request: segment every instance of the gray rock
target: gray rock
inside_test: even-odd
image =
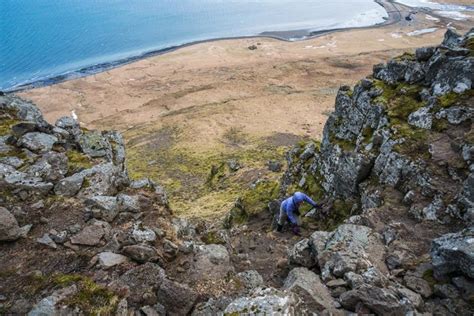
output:
[[[134,240],[138,243],[151,242],[156,240],[156,234],[152,229],[142,226],[140,222],[135,224],[132,230],[131,234]]]
[[[62,129],[66,131],[76,139],[82,134],[82,132],[80,128],[80,125],[78,121],[71,117],[61,117],[56,121],[55,126]]]
[[[98,225],[89,225],[84,228],[81,232],[71,237],[71,243],[74,244],[88,246],[95,246],[99,244],[102,238],[105,234],[105,230],[100,226]]]
[[[389,281],[386,276],[382,273],[376,268],[375,267],[371,267],[366,270],[366,271],[362,273],[362,277],[364,281],[365,284],[373,285],[379,287],[385,287],[388,285]]]
[[[447,234],[433,240],[431,250],[431,256],[435,277],[441,278],[449,273],[456,272],[462,273],[471,278],[474,278],[474,226],[463,230],[457,233]]]
[[[351,290],[342,294],[340,297],[340,302],[344,308],[354,312],[357,305],[361,303],[377,314],[382,315],[404,315],[413,311],[413,307],[408,300],[399,299],[398,293],[393,290],[364,284],[355,290]]]
[[[262,276],[255,270],[249,270],[247,271],[241,272],[237,274],[237,277],[242,283],[247,290],[252,290],[258,287],[263,287],[264,283]]]
[[[411,290],[404,287],[398,286],[399,287],[393,288],[401,297],[403,299],[407,299],[410,303],[411,305],[417,309],[422,309],[424,304],[424,303],[423,299],[421,295]]]
[[[117,290],[124,290],[128,291],[128,303],[135,304],[140,306],[147,305],[155,305],[158,301],[156,293],[166,276],[165,272],[159,265],[152,263],[145,263],[127,271],[117,280],[113,281],[110,287]]]
[[[164,279],[161,283],[157,292],[157,298],[160,303],[164,306],[168,315],[187,315],[192,309],[196,302],[198,298],[198,294],[194,290],[190,289],[187,285],[182,284],[166,279]]]
[[[171,222],[174,230],[178,238],[194,238],[196,235],[196,229],[194,225],[184,218],[173,218]]]
[[[67,231],[63,230],[65,231],[58,232],[55,230],[51,230],[49,233],[50,238],[56,243],[61,244],[65,243],[67,240],[68,235]]]
[[[436,118],[439,119],[447,119],[449,123],[454,125],[458,125],[464,122],[465,121],[472,119],[474,115],[474,109],[469,107],[455,106],[453,106],[446,109],[444,109],[436,113]]]
[[[227,161],[227,166],[229,167],[230,171],[235,172],[241,169],[242,167],[240,163],[235,159],[231,159]]]
[[[271,160],[272,161],[268,161],[268,169],[273,172],[280,172],[282,168],[282,164],[278,161],[275,161]]]
[[[47,246],[53,249],[57,249],[57,245],[56,244],[51,238],[49,235],[50,234],[45,234],[41,237],[36,239],[37,243]]]
[[[32,121],[37,123],[41,125],[48,125],[44,120],[40,110],[33,104],[20,98],[13,95],[5,95],[0,97],[0,110],[11,110],[15,112],[18,119],[22,121]]]
[[[90,198],[85,201],[85,205],[89,208],[95,218],[104,220],[108,222],[112,222],[118,214],[119,210],[117,199],[116,197],[108,196],[95,196]]]
[[[431,297],[432,293],[431,287],[428,283],[428,282],[421,278],[415,277],[417,276],[406,275],[404,278],[404,282],[406,287],[418,293],[424,297],[425,298]]]
[[[228,305],[232,302],[232,299],[231,299],[227,297],[220,297],[215,299],[213,298],[210,299],[206,302],[197,304],[193,311],[192,316],[199,316],[220,315],[224,315],[224,311]]]
[[[344,278],[347,282],[351,289],[356,289],[362,285],[363,283],[364,285],[364,278],[360,275],[353,272],[347,272],[344,276]]]
[[[450,284],[435,284],[434,287],[434,295],[446,299],[456,299],[459,297],[459,293],[455,286],[454,286]]]
[[[195,247],[195,252],[191,270],[191,277],[195,280],[214,280],[224,278],[230,272],[234,270],[230,261],[230,257],[226,248],[222,245],[209,244],[211,245],[202,245]]]
[[[17,221],[15,218],[6,208],[0,207],[0,241],[15,241],[21,237],[21,231]]]
[[[23,165],[24,165],[24,161],[21,159],[17,157],[2,157],[1,159],[0,157],[0,162],[1,164],[5,164],[13,167],[17,169]]]
[[[59,310],[59,304],[61,301],[77,292],[76,284],[68,287],[54,291],[50,296],[44,298],[36,304],[33,308],[28,314],[28,316],[38,316],[55,315],[59,315],[60,311]]]
[[[309,268],[313,267],[316,263],[314,259],[312,251],[309,243],[309,239],[303,239],[294,245],[288,252],[289,263],[296,266],[300,266]]]
[[[109,196],[113,196],[117,194],[119,190],[129,184],[128,176],[121,166],[117,166],[112,163],[102,163],[94,166],[90,169],[83,170],[80,174],[84,176],[87,180],[88,186],[83,186],[78,194],[79,197],[85,198],[100,195]]]
[[[466,300],[471,300],[473,296],[474,298],[474,282],[470,279],[461,276],[459,277],[453,277],[452,282],[461,293],[462,297]]]
[[[430,112],[430,109],[427,107],[422,107],[408,116],[408,122],[409,124],[418,128],[429,129],[431,129],[433,121],[433,116]]]
[[[135,189],[146,189],[155,190],[156,184],[155,182],[148,178],[138,180],[130,182],[130,188]]]
[[[81,173],[76,173],[69,177],[64,178],[59,181],[54,187],[54,191],[56,195],[71,197],[75,196],[79,191],[83,185],[85,176]]]
[[[456,33],[453,29],[449,28],[448,28],[444,36],[444,39],[441,45],[450,48],[454,48],[459,46],[462,41],[462,36]]]
[[[257,314],[266,315],[273,315],[277,314],[286,315],[296,315],[299,311],[298,307],[299,299],[292,293],[287,293],[271,288],[263,289],[258,290],[246,297],[241,297],[236,299],[228,305],[224,312],[225,315],[232,314],[239,315],[249,313],[249,311],[253,311]]]
[[[44,154],[41,158],[28,168],[26,172],[33,177],[37,177],[41,178],[45,181],[50,182],[56,182],[62,179],[66,174],[68,170],[68,159],[64,153],[49,152]]]
[[[395,240],[397,239],[397,231],[394,229],[390,227],[387,227],[383,230],[382,235],[384,242],[387,246]]]
[[[435,47],[424,47],[416,49],[415,55],[417,60],[420,61],[425,61],[429,60],[434,53],[435,51]]]
[[[21,137],[19,141],[19,145],[28,149],[34,152],[43,153],[47,152],[51,150],[53,146],[58,140],[56,137],[48,134],[37,132],[33,132],[25,134]]]
[[[117,195],[117,198],[118,208],[120,212],[129,212],[136,213],[140,211],[140,206],[139,197],[137,196],[132,196],[124,194],[120,193],[122,194]]]
[[[144,245],[131,245],[123,248],[122,251],[123,254],[138,262],[143,263],[153,261],[157,261],[158,259],[158,254],[156,249],[152,247]]]
[[[103,252],[98,254],[99,263],[102,268],[104,269],[108,269],[114,266],[122,264],[128,261],[128,258],[122,255],[113,253],[114,252]]]
[[[311,271],[305,268],[296,268],[291,270],[285,281],[283,288],[288,291],[295,293],[298,297],[302,299],[308,310],[321,312],[326,309],[333,309],[333,300],[327,288],[321,281],[318,275]]]
[[[83,152],[91,157],[95,158],[100,157],[104,157],[110,154],[112,150],[110,144],[105,137],[101,133],[96,131],[91,131],[93,132],[89,132],[82,134],[79,138],[79,144]]]

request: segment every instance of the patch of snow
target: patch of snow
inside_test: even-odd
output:
[[[439,11],[438,14],[444,17],[459,21],[469,20],[469,16],[458,11]]]
[[[78,119],[78,117],[74,110],[72,110],[71,113],[72,118],[77,121]]]
[[[417,30],[407,33],[408,36],[417,36],[429,33],[435,32],[438,28],[426,28],[428,29],[423,29]]]
[[[425,17],[427,20],[436,21],[434,22],[438,22],[441,20],[437,18],[430,15],[425,15]]]

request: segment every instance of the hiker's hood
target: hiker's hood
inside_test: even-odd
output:
[[[304,196],[304,194],[300,192],[296,192],[295,194],[294,192],[293,199],[294,203],[298,204],[304,201],[305,194]]]

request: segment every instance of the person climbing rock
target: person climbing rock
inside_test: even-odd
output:
[[[281,232],[286,221],[287,221],[291,224],[293,233],[299,236],[300,230],[299,208],[304,201],[309,204],[315,208],[321,207],[316,203],[309,197],[305,194],[300,192],[296,192],[290,197],[286,199],[281,203],[280,207],[280,211],[277,226],[277,231]]]

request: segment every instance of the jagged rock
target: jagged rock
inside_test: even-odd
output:
[[[385,287],[388,283],[388,281],[387,277],[376,268],[375,267],[371,267],[366,270],[366,271],[362,273],[362,277],[365,284],[368,284],[380,287]]]
[[[41,178],[32,177],[27,174],[23,172],[17,171],[11,166],[0,163],[0,184],[6,188],[8,188],[12,191],[25,191],[42,195],[47,194],[52,188],[54,184],[43,182]]]
[[[143,263],[153,261],[157,261],[158,259],[158,254],[156,249],[155,248],[144,245],[129,245],[131,246],[127,246],[122,249],[123,254],[138,262]]]
[[[119,211],[117,199],[116,197],[108,196],[97,196],[90,198],[85,201],[85,205],[89,208],[95,218],[104,220],[108,222],[112,222],[117,215]]]
[[[32,132],[24,135],[19,139],[19,145],[24,147],[34,152],[43,153],[47,152],[51,150],[53,146],[58,140],[56,137],[48,134],[37,132]]]
[[[308,242],[311,248],[313,256],[316,259],[324,250],[328,239],[331,234],[330,232],[322,231],[315,231],[310,237]]]
[[[60,311],[58,306],[61,301],[77,292],[77,285],[73,285],[68,287],[54,291],[51,295],[43,299],[37,303],[34,307],[28,314],[28,316],[36,316],[55,315],[59,315]]]
[[[57,183],[54,187],[54,191],[56,195],[71,197],[75,196],[79,191],[83,185],[85,176],[81,173],[76,173],[71,176],[64,178]]]
[[[392,288],[403,298],[408,300],[411,304],[411,305],[417,309],[422,309],[424,304],[424,303],[423,299],[421,295],[411,290],[404,287],[399,286],[395,288]]]
[[[431,253],[432,261],[435,277],[440,278],[451,272],[460,272],[471,278],[474,278],[474,227],[470,227],[457,233],[446,234],[439,238],[433,240],[432,244]]]
[[[15,112],[19,120],[26,121],[32,121],[42,125],[48,125],[44,120],[40,110],[33,104],[20,98],[13,95],[5,95],[0,97],[0,109],[11,110]]]
[[[471,302],[474,297],[474,281],[471,280],[462,276],[458,276],[460,277],[453,277],[452,282],[460,292],[463,298],[467,301],[471,300]]]
[[[155,190],[156,185],[152,180],[148,178],[143,178],[145,179],[136,180],[131,182],[130,184],[130,188],[135,189],[148,189]]]
[[[56,244],[51,238],[49,235],[50,234],[45,234],[41,237],[36,239],[37,243],[47,246],[53,249],[57,249],[57,245]]]
[[[247,297],[242,297],[238,298],[228,305],[224,312],[225,315],[235,314],[238,315],[251,312],[256,314],[271,315],[278,313],[282,315],[296,315],[299,311],[298,306],[299,300],[294,294],[282,292],[272,288],[267,288],[269,289],[258,290]]]
[[[134,240],[138,243],[147,242],[151,242],[156,240],[156,234],[153,230],[146,227],[142,227],[140,222],[134,225],[134,226],[131,234]]]
[[[462,39],[461,35],[457,34],[453,29],[449,28],[448,28],[444,36],[444,39],[441,45],[450,48],[457,47],[461,43]]]
[[[272,161],[268,161],[268,169],[273,172],[280,172],[282,168],[282,164],[278,161],[275,161],[271,160]]]
[[[99,244],[102,238],[105,234],[105,231],[101,226],[97,225],[89,225],[84,228],[81,232],[71,237],[71,243],[77,245],[91,246],[95,246]]]
[[[285,281],[283,288],[296,294],[305,304],[308,310],[321,312],[326,309],[333,309],[333,300],[327,288],[321,281],[318,275],[311,271],[305,268],[296,268],[291,270]]]
[[[413,307],[408,300],[400,299],[395,291],[390,289],[376,287],[371,285],[364,284],[355,290],[351,290],[342,294],[340,297],[340,302],[344,308],[353,311],[355,311],[357,304],[362,303],[372,311],[380,315],[404,315],[409,312],[413,311]]]
[[[234,159],[231,159],[227,161],[227,166],[229,167],[230,171],[235,172],[242,168],[242,167],[238,161]]]
[[[88,132],[81,135],[79,139],[79,144],[83,152],[93,158],[100,157],[104,157],[108,155],[112,151],[110,144],[105,137],[101,133],[96,131],[91,131],[93,132]]]
[[[24,161],[21,159],[17,157],[3,157],[1,158],[0,159],[0,163],[3,164],[11,166],[17,169],[23,165],[24,165]],[[1,150],[0,152],[1,154]]]
[[[165,272],[159,265],[152,263],[145,263],[124,273],[119,279],[112,282],[111,287],[118,290],[125,289],[129,303],[141,305],[155,305],[158,301],[156,293],[166,276]]]
[[[120,166],[117,166],[112,163],[104,163],[93,166],[91,169],[82,170],[79,174],[84,176],[87,181],[88,185],[82,187],[79,193],[79,197],[83,197],[85,198],[99,195],[110,196],[114,196],[122,188],[129,184],[128,176],[124,172]]]
[[[191,289],[187,286],[167,279],[164,279],[161,283],[158,289],[157,294],[157,298],[160,303],[166,308],[167,314],[172,315],[187,315],[192,309],[195,304],[198,297],[197,293]]]
[[[297,243],[290,249],[288,253],[289,263],[293,265],[305,267],[309,268],[313,267],[316,263],[314,259],[313,254],[311,248],[309,244],[309,239],[303,239]]]
[[[434,294],[439,297],[447,299],[455,299],[459,297],[459,293],[455,286],[454,286],[450,284],[435,284],[434,287]]]
[[[454,125],[458,125],[464,122],[464,121],[472,119],[474,115],[474,109],[472,108],[460,106],[452,106],[452,107],[445,109],[442,110],[436,113],[436,118],[439,119],[447,119],[449,123]]]
[[[241,272],[237,274],[237,277],[242,283],[247,290],[252,290],[258,287],[264,286],[264,282],[262,277],[257,271],[253,270],[249,270],[247,271]]]
[[[378,189],[374,189],[370,190],[365,182],[359,185],[359,190],[361,194],[361,204],[362,210],[366,210],[379,207],[383,204],[383,200],[381,194],[381,193]]]
[[[82,134],[82,132],[80,128],[80,125],[78,121],[71,117],[61,117],[56,121],[55,126],[62,129],[66,131],[76,139]]]
[[[386,227],[382,233],[382,236],[384,240],[384,242],[387,246],[395,240],[397,239],[397,234],[396,230],[390,227]]]
[[[192,316],[200,316],[219,315],[223,315],[226,308],[232,301],[233,300],[227,297],[220,297],[215,299],[213,298],[209,299],[207,302],[203,303],[197,304],[193,311]]]
[[[404,278],[404,282],[406,286],[407,287],[423,296],[425,298],[429,298],[432,294],[432,292],[431,287],[428,282],[421,278],[415,277],[417,276],[406,275]]]
[[[420,61],[428,61],[434,53],[435,51],[435,47],[424,47],[416,49],[415,55],[417,60]]]
[[[172,221],[173,228],[179,238],[194,238],[196,235],[196,229],[194,225],[184,218],[173,218]]]
[[[337,279],[327,282],[326,285],[327,287],[333,289],[331,288],[343,287],[347,286],[347,282],[345,280],[341,279]]]
[[[98,254],[99,263],[102,268],[104,269],[108,269],[114,266],[119,265],[128,261],[128,258],[122,255],[113,253],[114,252],[103,252]]]
[[[207,280],[220,279],[226,276],[229,272],[233,271],[233,267],[230,262],[230,258],[227,249],[222,245],[209,244],[211,245],[200,245],[195,248],[194,260],[192,265],[191,272],[192,277],[196,280]]]
[[[49,234],[50,238],[56,243],[61,244],[65,243],[67,240],[68,235],[67,231],[63,230],[65,231],[58,232],[54,229],[49,232]]]
[[[44,155],[34,164],[28,168],[26,172],[30,175],[35,177],[39,177],[48,182],[56,182],[63,178],[66,174],[68,170],[68,159],[64,153],[49,152]]]
[[[120,132],[116,131],[107,131],[102,133],[106,138],[111,147],[111,152],[108,153],[108,159],[113,162],[116,166],[120,166],[123,170],[126,156],[124,143],[123,138]]]
[[[139,197],[137,196],[132,196],[124,194],[117,195],[118,210],[121,212],[130,212],[135,213],[139,212],[141,208],[140,207]]]
[[[429,129],[431,129],[433,121],[433,116],[430,112],[430,109],[427,107],[423,107],[410,114],[408,118],[408,122],[409,124],[418,128]]]
[[[17,221],[15,218],[6,208],[0,207],[0,241],[15,241],[21,237],[21,231]]]
[[[474,223],[474,172],[471,172],[463,184],[461,192],[458,198],[459,203],[460,203],[464,210],[464,218],[470,223]]]
[[[384,273],[388,273],[383,259],[385,248],[379,236],[368,227],[359,225],[347,224],[339,226],[337,230],[332,233],[326,242],[323,251],[318,252],[318,261],[319,265],[323,271],[323,279],[327,279],[332,274],[337,277],[341,277],[348,272],[359,272],[364,271],[370,266],[374,266]]]

